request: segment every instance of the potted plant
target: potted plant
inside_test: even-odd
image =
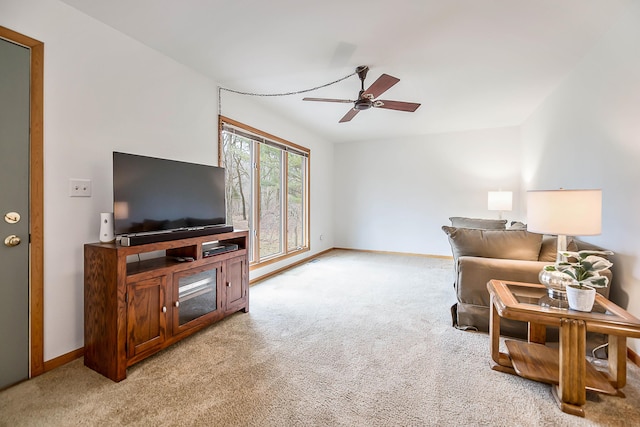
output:
[[[567,297],[570,308],[580,311],[591,311],[595,298],[595,288],[602,288],[608,286],[608,278],[604,276],[600,276],[599,272],[610,268],[613,264],[607,259],[602,256],[613,255],[612,251],[602,251],[584,250],[577,252],[565,251],[561,253],[568,261],[558,262],[555,266],[556,270],[570,277],[574,281],[566,287]]]

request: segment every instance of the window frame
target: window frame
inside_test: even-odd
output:
[[[249,223],[250,233],[250,270],[263,267],[268,265],[300,254],[310,250],[310,176],[311,150],[307,148],[221,115],[219,115],[218,132],[218,165],[224,168],[223,132],[228,128],[235,130],[238,134],[252,141],[251,156],[255,163],[251,169],[251,185],[252,189],[250,207],[250,214],[252,219]],[[281,176],[280,205],[282,219],[280,227],[281,251],[273,255],[260,258],[260,166],[260,144],[265,144],[280,150],[281,160]],[[289,153],[300,155],[306,158],[303,168],[303,200],[302,205],[304,211],[302,221],[304,235],[302,245],[296,248],[290,249],[288,242],[288,222],[289,200],[288,194],[289,176]]]

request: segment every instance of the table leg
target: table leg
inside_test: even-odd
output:
[[[586,402],[586,391],[585,387],[586,369],[586,360],[585,356],[586,346],[586,326],[584,321],[575,319],[561,319],[560,330],[559,356],[560,360],[559,373],[559,385],[554,387],[553,391],[554,396],[563,412],[569,413],[575,415],[584,416],[583,406]]]
[[[623,336],[609,335],[609,343],[608,356],[609,372],[613,386],[617,389],[623,388],[626,384],[626,364],[627,354],[626,337]]]
[[[492,360],[498,365],[491,368],[492,369],[513,374],[515,374],[511,361],[508,354],[499,352],[500,336],[500,317],[494,304],[494,296],[490,295],[490,318],[489,331]]]
[[[500,326],[500,318],[494,305],[494,297],[492,294],[490,297],[490,325],[489,332],[490,338],[491,354],[492,358],[495,363],[499,364],[499,348]]]
[[[528,322],[528,341],[533,343],[544,344],[546,343],[546,326],[544,325]]]

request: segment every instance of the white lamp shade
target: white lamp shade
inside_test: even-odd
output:
[[[548,191],[527,191],[527,229],[532,232],[546,234],[577,236],[592,235],[597,235],[601,233],[602,206],[602,190],[550,190]]]
[[[512,191],[488,191],[488,210],[497,211],[512,211]]]

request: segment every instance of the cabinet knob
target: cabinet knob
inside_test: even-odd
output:
[[[231,282],[227,282],[227,287],[231,287],[232,286]]]
[[[175,307],[179,307],[180,303],[179,301],[175,301],[174,305]]]
[[[165,313],[166,313],[167,309],[166,306],[163,306],[162,308],[162,312]]]

